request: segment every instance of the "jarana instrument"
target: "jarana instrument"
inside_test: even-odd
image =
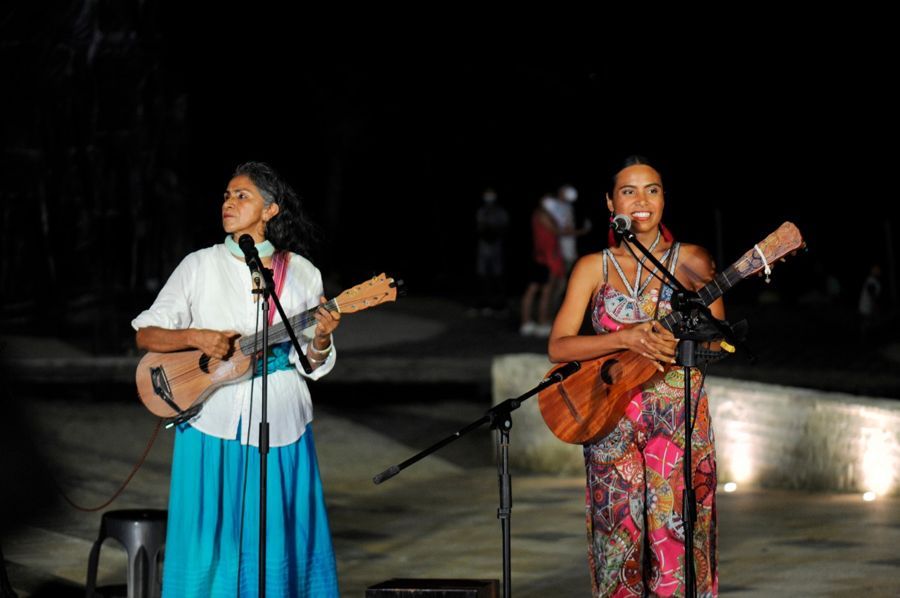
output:
[[[217,388],[249,378],[255,368],[256,360],[263,357],[262,333],[238,338],[232,355],[226,359],[213,358],[198,350],[189,350],[165,353],[149,352],[140,360],[136,372],[136,381],[139,398],[150,412],[164,418],[178,417],[198,408]],[[326,303],[316,306],[289,318],[292,328],[299,331],[316,325],[315,313],[321,307],[343,314],[358,312],[380,304],[396,300],[399,283],[382,273],[368,281],[352,287]],[[289,341],[289,335],[283,322],[269,328],[268,346]]]

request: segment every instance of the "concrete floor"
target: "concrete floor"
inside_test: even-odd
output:
[[[488,430],[479,429],[376,487],[370,478],[479,417],[486,407],[469,396],[453,396],[453,390],[413,401],[382,398],[377,407],[344,396],[350,388],[332,389],[320,384],[315,432],[328,503],[343,596],[363,597],[366,587],[394,577],[501,578],[501,536],[497,517],[497,473],[492,461],[493,441]],[[857,495],[823,494],[757,489],[718,494],[720,533],[720,587],[722,596],[900,596],[900,499],[884,499],[866,503]],[[75,502],[97,505],[113,493],[140,454],[154,426],[154,419],[135,403],[111,397],[42,397],[19,393],[18,398],[47,464]],[[516,597],[589,596],[581,478],[528,475],[513,471],[512,576]],[[100,513],[82,513],[58,502],[42,512],[24,513],[2,540],[10,576],[19,596],[82,596],[88,552],[98,530]],[[163,431],[138,475],[111,508],[166,508],[172,435]],[[125,554],[110,541],[101,554],[100,584],[122,584],[125,578]]]

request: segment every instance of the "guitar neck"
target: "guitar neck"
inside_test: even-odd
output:
[[[295,333],[310,327],[316,323],[315,314],[320,306],[316,306],[287,319]],[[253,335],[242,337],[238,342],[241,352],[246,355],[252,355],[255,351],[262,350],[262,332]],[[290,336],[284,322],[270,327],[268,338],[268,347],[290,341]],[[336,298],[320,305],[333,312],[340,311]]]
[[[805,246],[802,236],[794,224],[790,222],[786,222],[749,250],[739,259],[723,271],[715,276],[713,280],[698,291],[697,295],[704,306],[708,306],[740,281],[760,271],[765,272],[767,281],[773,265],[789,253],[795,253],[797,249]],[[659,321],[672,332],[684,316],[678,312],[673,312]]]

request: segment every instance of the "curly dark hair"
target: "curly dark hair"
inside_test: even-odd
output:
[[[263,162],[247,162],[237,166],[231,178],[246,175],[259,190],[267,207],[273,203],[279,204],[279,213],[267,222],[266,229],[266,237],[278,250],[287,250],[308,257],[310,243],[317,241],[317,230],[304,213],[300,196],[293,189],[271,166]]]

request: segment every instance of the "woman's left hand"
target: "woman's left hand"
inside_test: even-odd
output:
[[[336,312],[332,312],[322,306],[326,303],[326,299],[323,295],[320,299],[320,306],[316,312],[315,317],[318,323],[315,330],[315,335],[314,346],[320,349],[326,349],[330,344],[330,336],[338,326],[340,321],[340,314]]]

